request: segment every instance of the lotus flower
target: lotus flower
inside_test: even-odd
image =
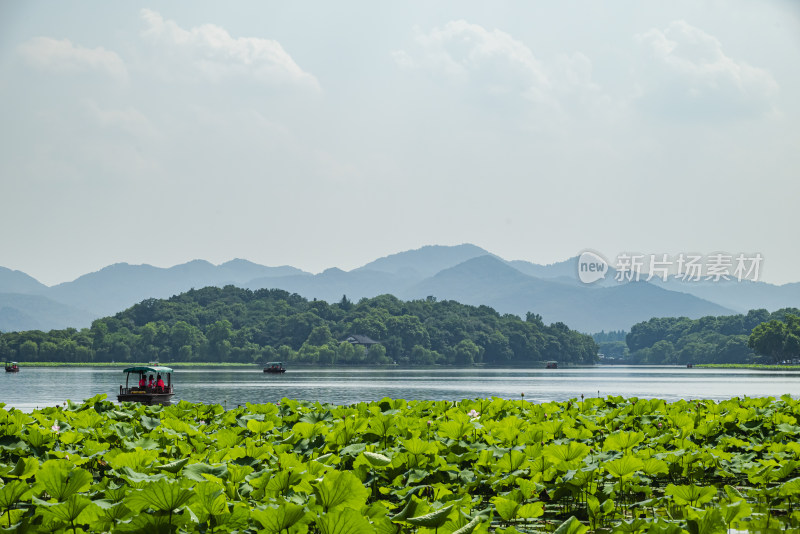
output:
[[[476,419],[480,417],[480,412],[479,412],[474,409],[472,409],[468,414],[472,419]]]
[[[58,425],[58,421],[56,420],[53,425],[52,424],[51,430],[57,433],[59,432],[61,427]]]

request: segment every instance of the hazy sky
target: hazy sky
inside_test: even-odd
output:
[[[6,1],[0,8],[0,266],[22,270],[50,286],[120,261],[166,267],[198,258],[217,263],[240,257],[266,265],[292,265],[315,273],[333,265],[347,270],[384,255],[430,244],[475,243],[505,258],[552,264],[590,248],[604,253],[759,252],[764,258],[762,279],[779,283],[799,280],[798,214],[800,198],[800,3],[795,1],[549,2],[196,2]]]

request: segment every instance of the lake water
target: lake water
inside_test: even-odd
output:
[[[274,402],[286,398],[345,404],[378,400],[384,397],[409,399],[453,400],[494,397],[519,399],[524,392],[524,399],[531,402],[562,401],[573,398],[616,395],[664,399],[672,402],[681,399],[706,399],[721,400],[733,397],[800,396],[800,371],[771,371],[732,369],[688,369],[684,367],[653,367],[616,366],[560,369],[403,369],[291,368],[283,375],[264,374],[261,368],[178,368],[172,376],[176,393],[172,400],[222,404],[229,408],[248,403]],[[45,368],[27,367],[16,373],[0,373],[0,402],[24,411],[59,404],[68,399],[80,401],[102,393],[108,394],[108,399],[114,401],[125,376],[120,368],[100,367],[77,367]]]

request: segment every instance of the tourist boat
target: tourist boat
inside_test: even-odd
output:
[[[19,367],[17,363],[18,362],[6,362],[5,365],[5,371],[8,372],[19,372]]]
[[[263,370],[264,373],[285,373],[286,371],[285,366],[284,368],[283,362],[267,362]]]
[[[546,364],[546,369],[557,369],[558,367],[557,361],[547,361]]]
[[[145,404],[168,404],[175,393],[171,381],[172,368],[156,365],[142,365],[124,369],[126,376],[125,386],[120,386],[120,391],[118,397],[118,402],[139,402]],[[164,387],[152,386],[139,386],[140,382],[144,379],[148,379],[149,376],[157,377],[163,379]],[[135,384],[129,384],[131,377],[135,380]]]

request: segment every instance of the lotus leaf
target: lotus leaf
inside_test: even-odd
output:
[[[298,505],[291,503],[282,503],[284,504],[270,506],[263,510],[256,510],[252,512],[251,516],[261,524],[267,534],[278,534],[285,530],[292,532],[296,530],[291,528],[299,525],[308,523],[314,518],[311,514],[307,512],[303,506]]]
[[[188,462],[190,458],[184,458],[182,459],[159,466],[156,466],[157,469],[165,471],[172,473],[178,473]]]
[[[25,440],[33,447],[39,448],[51,443],[55,440],[55,435],[50,432],[42,432],[39,427],[34,426],[27,428],[27,433],[23,435]]]
[[[751,514],[751,507],[743,500],[739,500],[734,503],[722,505],[721,508],[722,516],[726,524],[730,526],[731,524],[744,518]]]
[[[517,517],[524,519],[530,519],[542,516],[544,513],[544,502],[535,502],[533,503],[527,503],[520,506],[516,513]]]
[[[325,514],[317,520],[317,524],[320,530],[321,534],[374,534],[374,529],[368,520],[355,510],[346,508]]]
[[[79,468],[75,469],[67,460],[47,460],[40,468],[36,474],[36,481],[39,486],[40,484],[50,497],[60,502],[64,501],[74,494],[87,490],[92,481],[92,476],[88,471]]]
[[[11,469],[2,473],[3,477],[13,477],[18,479],[25,480],[34,475],[39,468],[39,464],[37,460],[33,458],[20,458],[16,463],[13,469]]]
[[[452,534],[471,534],[475,529],[482,521],[481,517],[477,515],[467,523],[459,528],[453,531]]]
[[[321,481],[314,485],[314,492],[320,505],[322,506],[325,512],[342,507],[357,509],[364,505],[369,494],[369,490],[362,485],[361,481],[356,478],[354,474],[348,471],[331,471]]]
[[[418,527],[420,526],[434,529],[442,526],[447,520],[450,513],[455,506],[452,504],[421,516],[412,517],[405,519],[406,522]]]
[[[0,511],[4,511],[8,512],[13,506],[29,495],[31,491],[28,485],[20,481],[13,481],[6,484],[0,489]],[[10,516],[8,523],[9,528],[11,525]]]
[[[207,478],[203,475],[208,475],[219,478],[226,478],[229,469],[224,465],[213,466],[203,463],[193,463],[183,467],[183,475],[189,479],[200,482],[207,480]]]
[[[159,453],[155,450],[145,450],[138,448],[130,452],[120,452],[119,450],[113,451],[105,455],[104,459],[109,465],[115,469],[120,469],[124,467],[128,467],[136,471],[143,472],[148,468],[157,460]]]
[[[501,472],[508,473],[513,472],[521,468],[527,459],[526,455],[522,452],[517,450],[512,450],[506,454],[497,462],[496,466]]]
[[[548,444],[543,450],[543,454],[550,458],[552,462],[556,463],[561,462],[570,462],[584,458],[589,452],[589,448],[586,444],[574,441],[570,441],[565,444]]]
[[[422,455],[436,452],[436,448],[434,444],[428,441],[424,441],[418,438],[413,438],[402,442],[407,452],[413,455]]]
[[[620,432],[609,435],[603,443],[603,451],[629,451],[644,440],[645,436],[642,432]]]
[[[43,510],[47,515],[59,521],[73,525],[77,522],[80,523],[87,523],[92,521],[97,518],[97,514],[93,511],[96,507],[87,496],[73,494],[64,501],[53,506],[44,507]]]
[[[623,456],[623,457],[607,462],[603,465],[604,469],[615,478],[625,478],[644,468],[644,462],[635,456]]]
[[[575,516],[571,516],[571,517],[562,523],[554,532],[554,534],[582,534],[588,530],[588,527],[582,524]]]
[[[391,464],[391,459],[381,454],[368,451],[364,451],[363,455],[373,467],[385,467]]]
[[[195,497],[195,493],[187,489],[181,487],[180,483],[171,483],[164,480],[160,480],[148,484],[142,489],[131,493],[126,497],[125,502],[134,510],[139,511],[148,508],[168,514],[168,525],[173,525],[173,515],[175,510],[181,508],[192,501]],[[149,514],[139,514],[139,517]]]
[[[102,500],[96,500],[92,502],[99,507],[97,512],[98,518],[108,524],[112,524],[129,519],[134,514],[123,502],[112,503]]]
[[[516,500],[498,496],[492,499],[492,501],[498,514],[506,521],[510,521],[516,518],[518,512],[522,504]]]
[[[699,510],[694,508],[687,508],[687,526],[690,534],[726,534],[728,530],[726,523],[719,508],[714,507],[703,510]]]
[[[716,494],[716,489],[708,486],[703,487],[691,484],[678,486],[669,484],[665,490],[665,494],[671,496],[674,500],[676,504],[683,505],[700,506],[711,501]]]
[[[472,432],[475,428],[468,418],[461,417],[457,420],[450,420],[439,424],[437,430],[439,434],[447,438],[455,440],[459,440],[469,432]]]

